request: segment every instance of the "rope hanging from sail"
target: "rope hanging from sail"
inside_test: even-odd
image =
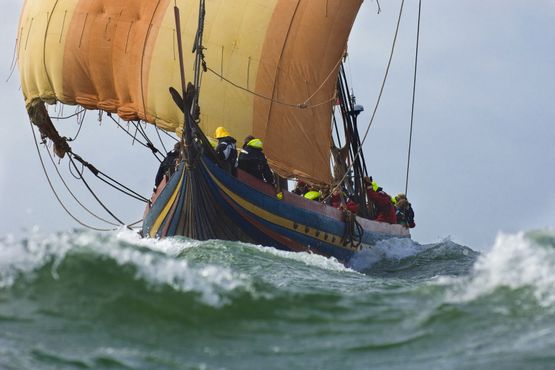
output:
[[[65,205],[56,191],[49,176],[41,154],[40,155],[40,150],[35,132],[33,128],[33,124],[30,122],[30,126],[34,139],[35,145],[40,162],[47,181],[56,199],[61,206],[68,215],[75,221],[82,226],[92,230],[99,231],[112,231],[117,230],[114,228],[108,229],[95,227],[87,224],[75,216]]]
[[[71,164],[74,168],[79,173],[80,177],[80,179],[89,191],[94,198],[105,211],[109,214],[118,222],[122,225],[124,225],[124,222],[119,219],[113,212],[109,210],[103,202],[102,202],[91,188],[88,183],[84,178],[82,173],[78,170],[72,157],[70,155],[69,159]]]
[[[121,129],[129,136],[134,139],[132,141],[137,142],[141,145],[151,150],[151,151],[157,160],[161,163],[163,161],[156,154],[160,152],[159,151],[146,136],[145,141],[146,139],[147,143],[145,143],[139,140],[127,130],[114,118],[113,118],[112,114],[108,112],[107,114],[110,119]],[[135,127],[137,132],[141,133],[142,136],[145,137],[146,133],[141,132],[136,124],[132,121],[131,121],[134,126]]]
[[[375,106],[374,107],[372,115],[360,145],[358,149],[354,158],[360,157],[362,150],[363,145],[367,138],[370,129],[374,121],[376,114],[381,102],[381,100],[385,87],[389,74],[396,45],[405,2],[406,1],[402,0],[401,3],[398,17],[395,32],[387,65],[384,76]],[[354,160],[348,167],[346,172],[342,178],[324,199],[323,201],[328,200],[334,190],[338,189],[343,183],[346,179],[354,164]]]
[[[290,107],[298,109],[312,109],[329,103],[335,100],[336,98],[335,94],[330,98],[320,102],[312,104],[309,104],[309,102],[324,86],[332,76],[339,66],[341,62],[344,58],[343,54],[338,61],[330,71],[327,76],[320,85],[304,102],[300,103],[289,103],[273,99],[273,98],[258,93],[252,90],[242,86],[228,79],[220,73],[217,72],[210,67],[206,67],[206,70],[210,72],[224,81],[237,88],[241,90],[263,99],[273,103]]]
[[[70,160],[74,159],[82,164],[87,168],[98,178],[109,186],[117,190],[130,197],[145,203],[149,203],[149,199],[134,191],[111,177],[103,172],[99,170],[93,165],[85,160],[80,156],[71,151],[68,153],[74,158],[70,158]],[[74,168],[78,171],[77,167],[75,165]]]
[[[52,164],[62,183],[66,189],[73,198],[84,210],[95,218],[110,225],[115,226],[121,226],[121,225],[114,223],[103,218],[93,212],[87,207],[83,204],[81,202],[77,197],[71,190],[64,179],[57,167],[53,157],[50,151],[46,150],[52,163]]]
[[[414,73],[412,99],[411,113],[410,128],[408,148],[407,161],[406,177],[405,188],[405,195],[409,194],[408,193],[408,188],[409,176],[411,157],[412,141],[413,131],[414,115],[415,105],[416,89],[417,77],[418,66],[419,44],[420,34],[421,16],[421,12],[422,0],[419,0],[418,17],[417,26],[416,45],[415,50]]]
[[[82,113],[86,112],[86,109],[84,108],[80,110],[69,116],[50,116],[51,119],[59,120],[63,120],[75,117],[75,116],[79,116]]]

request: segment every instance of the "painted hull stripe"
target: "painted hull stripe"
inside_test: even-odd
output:
[[[183,181],[185,171],[182,171],[180,180],[175,189],[172,195],[168,201],[165,206],[156,219],[149,233],[150,237],[155,237],[162,223],[166,217],[173,205],[181,188],[181,185]]]
[[[240,197],[220,182],[203,162],[203,164],[211,178],[224,193],[243,208],[255,215],[268,222],[285,228],[298,233],[307,230],[304,234],[328,244],[329,244],[351,251],[354,250],[340,243],[342,237],[313,228],[307,226],[302,224],[296,223],[290,220],[271,213],[259,207]],[[295,223],[298,227],[294,227]],[[329,238],[325,238],[326,234]]]

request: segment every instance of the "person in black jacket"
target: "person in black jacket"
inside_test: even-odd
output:
[[[263,152],[263,144],[261,140],[254,137],[245,144],[239,156],[238,163],[239,168],[265,182],[270,184],[274,184],[274,176],[267,162],[267,160]]]
[[[174,173],[178,163],[180,156],[181,146],[181,142],[177,142],[174,146],[174,149],[167,153],[166,157],[164,159],[161,163],[155,178],[155,183],[154,192],[156,192],[157,188],[161,182],[165,174],[169,177]]]
[[[233,175],[236,175],[237,159],[236,139],[231,136],[227,130],[223,127],[218,127],[215,132],[214,137],[219,140],[215,150],[219,158],[227,164]]]
[[[415,217],[413,208],[412,208],[411,204],[406,197],[406,195],[401,193],[396,196],[395,198],[397,202],[396,206],[397,212],[397,223],[401,224],[408,228],[413,228],[417,225],[415,225],[414,217]]]

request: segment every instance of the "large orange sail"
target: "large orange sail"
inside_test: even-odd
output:
[[[339,64],[345,49],[348,36],[362,0],[207,0],[204,40],[206,63],[210,70],[203,75],[200,100],[202,128],[209,136],[217,126],[224,126],[240,141],[249,133],[264,139],[266,153],[274,170],[285,176],[296,176],[318,183],[330,183],[330,118]],[[180,86],[179,66],[176,34],[172,8],[175,3],[182,11],[182,35],[186,50],[193,44],[198,22],[198,0],[27,0],[23,8],[18,35],[18,60],[23,93],[28,108],[38,101],[65,103],[116,113],[125,120],[141,119],[169,131],[181,132],[183,117],[171,98],[167,88]],[[192,80],[193,54],[186,54],[186,80]]]

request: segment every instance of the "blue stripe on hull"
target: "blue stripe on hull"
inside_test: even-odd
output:
[[[203,157],[199,166],[205,168],[201,172],[205,178],[211,193],[221,209],[250,240],[242,241],[253,242],[286,250],[299,250],[281,239],[289,239],[313,252],[334,257],[342,261],[347,261],[355,251],[354,249],[341,247],[306,234],[301,230],[297,231],[272,222],[246,209],[226,194],[212,178],[210,173],[228,190],[243,200],[278,217],[319,231],[334,236],[336,244],[345,232],[345,222],[283,201],[263,193],[240,181],[207,159]],[[143,230],[149,230],[152,225],[170,198],[179,181],[179,176],[183,170],[183,164],[181,164],[178,171],[174,174],[147,216],[144,222]],[[163,224],[171,222],[167,235],[174,236],[182,211],[186,181],[182,181],[177,208],[172,220],[164,220]],[[361,240],[365,244],[373,244],[381,240],[392,236],[365,230]],[[278,237],[271,236],[275,233]]]

